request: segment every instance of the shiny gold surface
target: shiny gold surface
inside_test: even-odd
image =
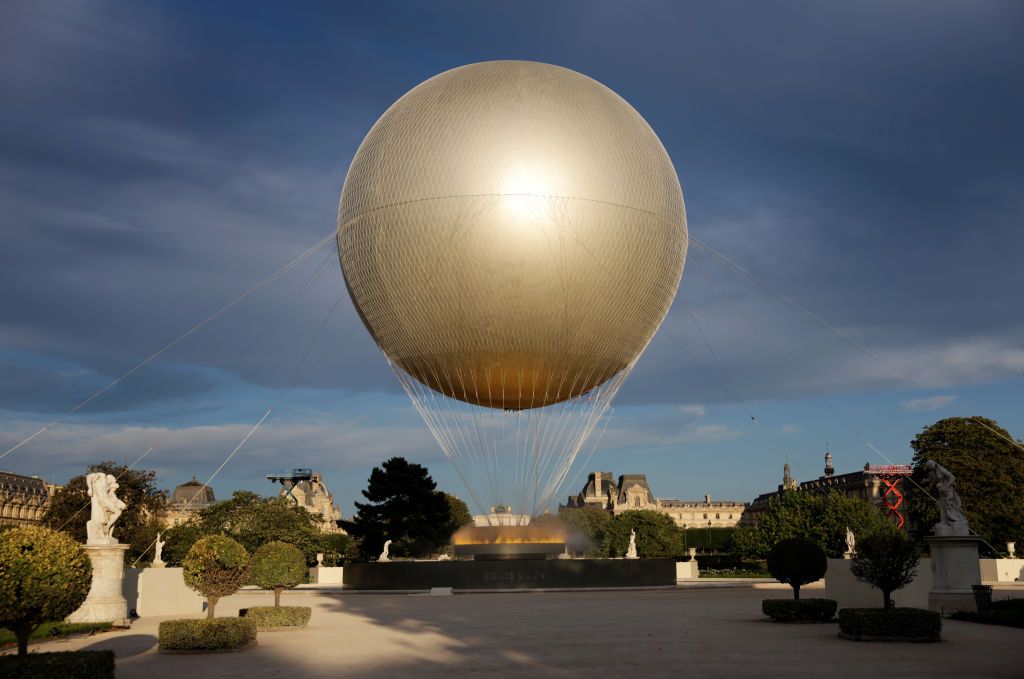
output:
[[[354,157],[343,189],[338,220],[338,246],[346,284],[363,321],[387,357],[434,391],[477,405],[516,410],[543,406],[586,393],[629,365],[644,349],[663,319],[678,287],[688,243],[683,198],[672,163],[653,131],[631,106],[602,84],[569,70],[536,62],[504,61],[469,65],[440,74],[403,95],[374,125]]]

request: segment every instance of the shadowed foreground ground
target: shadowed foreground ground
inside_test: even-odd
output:
[[[208,677],[445,677],[466,673],[526,677],[630,676],[777,677],[1020,677],[1024,663],[1024,630],[945,620],[942,644],[853,643],[836,638],[837,625],[779,625],[761,620],[760,599],[787,596],[789,589],[740,588],[502,594],[471,594],[442,597],[378,594],[330,594],[307,591],[285,593],[284,603],[311,605],[314,613],[308,629],[292,632],[262,632],[256,647],[237,653],[194,655],[161,655],[156,652],[157,619],[138,620],[129,631],[36,646],[33,650],[68,650],[78,648],[113,648],[116,652],[119,679],[173,676]],[[241,606],[269,603],[271,594],[246,593],[223,600],[217,613],[233,616]]]

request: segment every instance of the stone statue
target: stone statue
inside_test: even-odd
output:
[[[963,513],[962,502],[956,486],[956,479],[952,473],[934,460],[927,460],[924,466],[930,478],[934,483],[938,494],[937,502],[940,516],[940,520],[934,527],[934,536],[968,536],[970,532],[967,520]]]
[[[635,530],[631,530],[630,539],[628,549],[625,558],[628,559],[637,559],[638,557],[636,543],[636,537]]]
[[[87,523],[87,544],[117,544],[117,539],[112,536],[113,525],[126,507],[125,503],[116,497],[115,492],[119,486],[114,476],[100,472],[88,474],[86,478],[88,493],[91,498],[91,518]]]
[[[438,557],[437,561],[446,561],[450,560],[450,556],[446,553],[441,553]]]
[[[381,554],[377,560],[381,562],[386,562],[390,561],[389,555],[389,551],[390,545],[393,542],[389,539],[384,543],[383,550]]]
[[[846,545],[846,554],[852,556],[855,552],[855,546],[856,542],[855,537],[851,529],[847,526],[846,531],[845,539]]]
[[[155,554],[152,566],[155,567],[164,567],[165,563],[162,559],[162,550],[166,542],[162,540],[162,532],[158,532],[155,543]]]

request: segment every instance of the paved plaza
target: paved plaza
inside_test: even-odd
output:
[[[169,655],[156,653],[157,618],[137,620],[130,630],[32,647],[36,651],[110,647],[116,651],[119,679],[151,679],[168,676],[213,677],[449,677],[464,674],[528,677],[730,676],[735,677],[1020,677],[1024,661],[1024,630],[944,620],[943,644],[856,643],[838,639],[836,624],[784,625],[762,621],[760,599],[787,596],[790,590],[777,587],[690,587],[662,590],[470,594],[435,597],[423,595],[335,593],[299,591],[285,593],[284,603],[313,606],[312,620],[307,630],[260,633],[257,646],[240,652],[197,655]],[[271,594],[247,592],[222,600],[217,613],[233,616],[239,607],[270,603]]]

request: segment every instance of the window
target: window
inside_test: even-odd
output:
[[[716,513],[715,516],[716,519],[720,519],[720,513]]]
[[[634,497],[634,506],[636,507],[640,507],[640,499],[639,495],[638,495]]]
[[[708,514],[706,513],[704,513],[703,516],[704,519],[707,519],[708,518]]]

